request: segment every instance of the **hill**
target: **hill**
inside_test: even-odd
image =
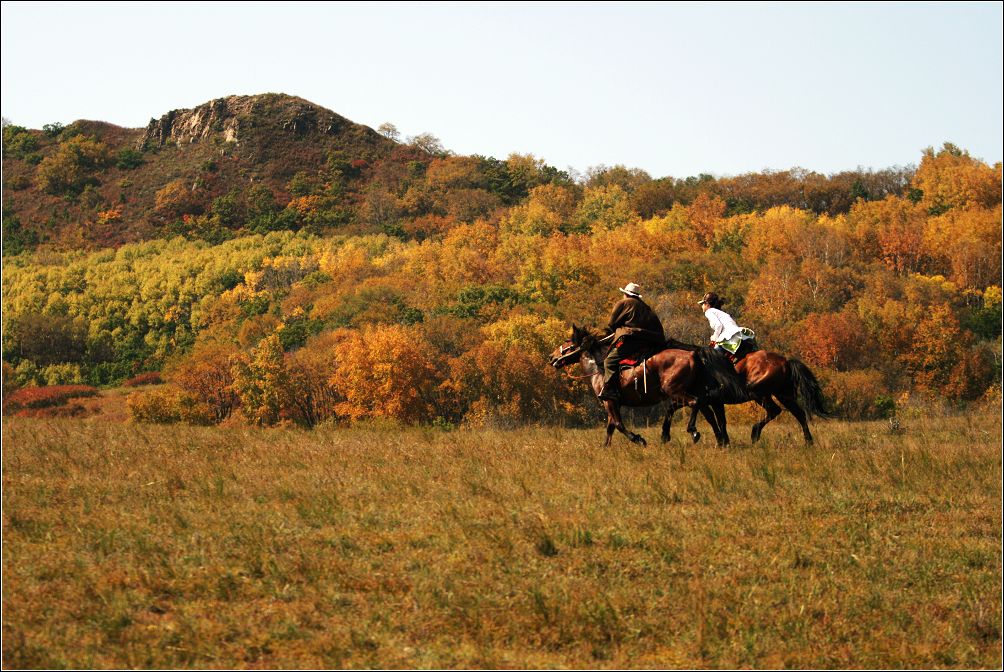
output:
[[[190,109],[176,109],[151,120],[146,129],[127,129],[99,121],[80,120],[65,126],[52,123],[37,131],[10,124],[4,128],[3,252],[5,256],[41,246],[58,250],[115,247],[125,243],[179,235],[216,242],[251,233],[306,229],[315,233],[386,233],[405,238],[422,238],[480,218],[490,218],[527,197],[532,187],[547,183],[573,184],[568,175],[529,155],[500,160],[482,156],[453,156],[429,133],[399,143],[393,130],[384,135],[299,97],[271,94],[219,98]],[[723,198],[730,215],[784,205],[830,214],[846,212],[857,198],[872,200],[904,193],[913,169],[857,170],[826,176],[799,168],[722,178],[707,175],[653,178],[639,169],[594,167],[583,181],[591,185],[617,185],[632,195],[631,208],[643,218],[666,213],[675,204],[689,205],[701,192]]]
[[[181,218],[212,212],[214,200],[231,193],[244,198],[257,187],[265,187],[277,208],[290,200],[290,180],[300,172],[306,182],[337,180],[338,201],[345,207],[353,205],[366,181],[366,169],[385,160],[407,162],[417,151],[400,145],[370,129],[301,98],[279,94],[222,97],[190,109],[178,109],[151,120],[146,129],[127,129],[103,122],[80,120],[63,127],[55,123],[38,132],[10,125],[4,129],[5,233],[20,233],[28,245],[45,240],[59,247],[101,247],[185,232],[178,225]],[[8,231],[11,219],[18,219],[17,231]],[[222,226],[234,227],[233,217]]]

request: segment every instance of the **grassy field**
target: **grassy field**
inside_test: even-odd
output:
[[[3,430],[3,667],[878,667],[1001,667],[1001,417],[906,419],[895,433],[887,423],[815,423],[816,446],[803,448],[796,426],[776,422],[756,448],[743,441],[727,452],[706,443],[657,445],[657,428],[643,432],[653,443],[642,449],[617,436],[612,449],[602,449],[602,429],[477,432],[373,427],[300,431],[144,426],[75,420],[6,419]],[[749,426],[736,424],[733,435],[741,438]]]

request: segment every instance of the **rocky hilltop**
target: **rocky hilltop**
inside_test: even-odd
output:
[[[236,193],[240,202],[252,186],[265,185],[280,207],[290,199],[289,181],[298,174],[311,185],[332,185],[343,213],[352,213],[376,166],[430,158],[312,102],[285,94],[268,93],[249,96],[234,95],[215,99],[190,109],[176,109],[151,120],[145,129],[129,129],[98,121],[79,120],[68,125],[36,130],[14,127],[5,131],[3,169],[5,251],[27,249],[46,242],[58,248],[113,246],[132,241],[184,233],[175,226],[183,214],[209,213],[216,198]],[[174,208],[164,206],[168,196],[183,203]],[[187,185],[188,195],[182,198],[177,185]]]
[[[369,135],[377,143],[382,138],[368,127],[360,126],[333,112],[303,99],[281,94],[265,94],[254,96],[231,96],[210,101],[194,108],[173,110],[158,119],[151,119],[142,138],[142,147],[146,149],[171,143],[181,145],[219,137],[225,142],[240,142],[252,129],[265,127],[303,136],[314,134],[336,136],[347,130],[355,130],[362,135]]]

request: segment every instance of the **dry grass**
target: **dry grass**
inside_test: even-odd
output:
[[[682,443],[640,449],[619,438],[611,450],[601,449],[602,431],[539,430],[470,433],[376,427],[314,432],[122,425],[90,421],[7,418],[4,425],[3,663],[5,667],[893,667],[1001,667],[1001,418],[996,416],[914,419],[894,434],[886,423],[816,424],[817,446],[805,449],[794,426],[773,424],[763,444],[725,451]]]

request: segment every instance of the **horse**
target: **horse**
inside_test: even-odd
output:
[[[713,394],[706,402],[712,413],[705,413],[720,446],[727,446],[730,442],[727,430],[724,405],[742,403],[752,400],[766,410],[766,418],[754,424],[751,430],[751,439],[755,444],[760,438],[764,427],[783,412],[777,401],[794,416],[801,426],[805,443],[810,446],[814,440],[808,425],[808,419],[815,415],[821,418],[831,418],[835,416],[825,410],[825,402],[819,382],[809,367],[796,358],[787,358],[779,353],[762,350],[756,350],[747,354],[735,363],[735,372],[741,378],[746,390],[746,396],[732,395],[726,391],[717,395]],[[696,430],[696,408],[691,414],[687,429],[692,435]],[[668,412],[667,423],[677,409],[682,408],[683,404],[673,404]],[[698,346],[674,343],[676,347],[697,350]],[[714,353],[717,358],[728,361],[724,354]],[[714,421],[707,416],[713,415]]]
[[[663,422],[662,441],[668,441],[670,417],[674,409],[689,406],[704,411],[710,422],[714,421],[703,400],[708,393],[716,389],[724,390],[732,398],[744,397],[745,393],[728,360],[714,355],[709,348],[697,348],[690,350],[667,348],[654,353],[635,365],[622,368],[619,377],[621,392],[619,400],[601,399],[601,403],[607,414],[606,437],[605,447],[610,445],[613,432],[618,430],[636,444],[647,445],[644,438],[626,428],[620,414],[620,406],[637,407],[654,406],[668,399],[674,404]],[[585,373],[581,378],[589,380],[594,392],[598,396],[602,388],[603,372],[601,364],[609,348],[590,330],[573,325],[571,338],[552,353],[550,364],[558,370],[577,361]],[[695,442],[701,437],[695,429],[691,436]]]

